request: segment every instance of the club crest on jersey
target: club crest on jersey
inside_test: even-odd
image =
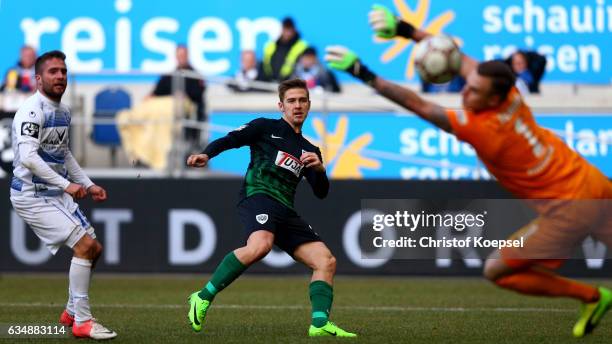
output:
[[[29,136],[34,138],[38,138],[39,136],[40,127],[39,124],[30,122],[23,122],[21,126],[21,135]]]
[[[275,163],[277,166],[281,167],[290,171],[297,177],[299,177],[302,170],[304,166],[301,161],[290,154],[282,151],[278,151]]]
[[[268,214],[260,214],[256,215],[256,221],[261,224],[265,224],[267,222],[269,217]]]

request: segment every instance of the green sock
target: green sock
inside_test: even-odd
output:
[[[226,255],[213,274],[210,280],[198,294],[200,298],[207,300],[212,302],[216,294],[228,286],[248,268],[238,260],[234,252],[231,252]]]
[[[330,311],[333,300],[333,289],[331,285],[324,281],[317,280],[312,282],[309,287],[310,298],[312,305],[312,325],[316,327],[323,327],[328,321]]]

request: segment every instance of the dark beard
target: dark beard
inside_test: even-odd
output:
[[[44,92],[50,99],[55,100],[59,102],[61,99],[66,89],[66,87],[64,87],[63,91],[59,92],[55,92],[54,90],[54,86],[52,85],[50,86],[43,86],[43,90]]]

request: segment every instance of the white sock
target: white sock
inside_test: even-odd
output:
[[[69,315],[74,316],[75,312],[74,301],[72,293],[69,286],[68,291],[68,299],[66,307],[66,311],[67,311]]]
[[[73,300],[75,312],[75,322],[80,323],[90,320],[92,317],[89,303],[88,294],[90,281],[92,261],[81,258],[73,257],[71,263],[69,275],[69,287]]]

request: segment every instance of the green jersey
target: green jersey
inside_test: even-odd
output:
[[[301,155],[307,152],[315,152],[322,161],[322,157],[319,148],[313,145],[300,134],[295,132],[291,126],[283,119],[275,119],[258,118],[231,132],[227,135],[210,143],[203,152],[211,158],[228,149],[249,146],[251,158],[241,191],[241,197],[245,198],[257,194],[266,194],[288,207],[292,209],[297,185],[303,177],[307,179],[317,197],[323,198],[327,195],[329,188],[329,182],[324,172],[318,172],[306,167],[300,160]]]

